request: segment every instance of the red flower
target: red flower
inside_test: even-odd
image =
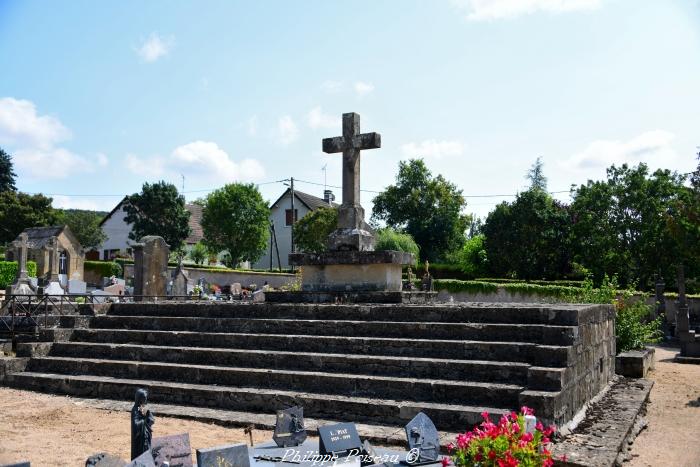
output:
[[[496,458],[496,452],[494,450],[490,450],[488,453],[488,458],[492,460]]]
[[[521,439],[527,443],[531,442],[533,439],[533,434],[527,432],[522,435]]]
[[[486,411],[485,411],[481,413],[482,418],[486,421],[489,421],[489,413]]]
[[[530,408],[526,406],[522,406],[521,409],[521,413],[524,415],[534,415],[534,411]]]
[[[448,457],[443,457],[441,461],[442,465],[442,467],[447,467],[450,463],[450,461]]]

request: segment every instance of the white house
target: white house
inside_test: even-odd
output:
[[[287,189],[270,207],[270,220],[274,228],[279,254],[279,263],[282,269],[289,268],[288,256],[291,251],[291,230],[292,222],[291,199],[291,190]],[[321,207],[339,206],[333,202],[335,198],[331,190],[325,190],[323,199],[318,197],[295,190],[295,219],[298,220],[304,217],[308,213]],[[252,266],[256,269],[269,269],[271,253],[273,259],[272,263],[274,269],[278,268],[277,252],[273,241],[271,248],[269,243],[263,256]]]
[[[101,221],[100,225],[107,238],[97,249],[86,253],[86,259],[93,260],[110,260],[120,256],[126,256],[131,257],[132,253],[131,245],[136,242],[128,238],[133,226],[125,221],[126,213],[123,208],[124,204],[128,202],[128,198],[126,197]],[[187,204],[186,208],[190,213],[190,217],[189,224],[191,232],[190,236],[185,240],[185,249],[188,250],[203,238],[203,231],[201,225],[202,210],[201,206],[194,204]]]

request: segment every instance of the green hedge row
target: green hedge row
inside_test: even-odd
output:
[[[15,261],[0,261],[0,288],[4,289],[13,283],[17,275],[18,263]],[[35,262],[31,261],[27,261],[27,267],[28,275],[31,277],[36,277],[37,266]]]
[[[459,292],[478,293],[497,293],[499,288],[513,294],[536,295],[554,297],[569,297],[578,293],[580,288],[576,287],[553,285],[543,285],[528,283],[498,283],[482,281],[466,281],[451,279],[435,279],[434,284],[435,290],[446,290],[453,293]]]
[[[84,268],[85,272],[89,271],[93,271],[97,273],[100,277],[123,277],[123,268],[118,262],[114,261],[84,261]]]
[[[527,283],[541,285],[545,286],[550,285],[562,286],[571,287],[579,287],[583,286],[584,280],[527,280],[519,279],[497,278],[476,278],[475,281],[497,283]]]

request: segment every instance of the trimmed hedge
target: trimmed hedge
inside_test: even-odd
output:
[[[541,285],[546,286],[550,285],[570,287],[582,287],[585,281],[581,280],[528,280],[520,279],[498,278],[476,278],[475,281],[497,283],[525,283]]]
[[[119,263],[115,261],[84,261],[84,271],[93,271],[97,273],[101,277],[122,277],[123,269]]]
[[[569,297],[579,292],[579,288],[575,287],[552,285],[542,285],[526,283],[498,283],[482,281],[464,281],[452,279],[436,279],[433,286],[437,290],[446,290],[453,293],[459,292],[480,293],[497,293],[500,288],[513,294],[550,296],[553,297]]]
[[[13,283],[17,275],[18,263],[15,261],[0,261],[0,288],[4,289]],[[36,277],[37,266],[35,262],[31,261],[27,261],[27,272],[30,277]]]

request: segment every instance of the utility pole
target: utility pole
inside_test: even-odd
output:
[[[291,253],[295,253],[294,234],[293,230],[295,221],[295,196],[294,183],[294,179],[292,176],[290,179],[291,203],[291,229],[290,233],[291,239]]]

